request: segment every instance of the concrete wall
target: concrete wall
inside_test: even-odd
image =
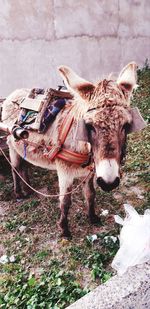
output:
[[[8,95],[11,91],[19,87],[45,87],[56,86],[61,80],[58,75],[56,67],[61,64],[65,64],[70,66],[86,79],[92,80],[96,80],[108,73],[118,71],[130,61],[135,60],[140,66],[144,63],[146,58],[149,58],[150,50],[150,0],[55,0],[0,0],[0,96]]]
[[[124,275],[120,276],[115,276],[106,282],[105,284],[101,285],[93,291],[88,294],[80,299],[76,302],[65,309],[150,309],[150,263],[146,263],[134,267],[130,267]]]

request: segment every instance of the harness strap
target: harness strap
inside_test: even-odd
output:
[[[72,107],[73,106],[69,107],[68,112],[66,116],[63,120],[59,130],[59,139],[57,145],[50,146],[45,146],[45,150],[43,152],[43,156],[49,160],[50,161],[54,160],[56,157],[63,160],[73,164],[83,165],[82,164],[89,160],[89,154],[87,153],[80,153],[63,148],[63,145],[65,141],[73,122],[74,118],[71,114],[71,117],[69,114],[72,108]],[[36,148],[37,148],[38,145],[39,147],[41,146],[33,142],[27,141],[26,140],[26,144],[28,144]],[[16,142],[19,143],[24,141],[22,140],[20,140]]]
[[[49,146],[46,148],[50,151],[49,152],[44,154],[44,156],[50,160],[52,160],[56,157],[68,162],[81,165],[82,164],[89,160],[89,154],[79,153],[66,149],[63,148],[63,145],[69,132],[71,127],[74,120],[74,118],[71,114],[70,116],[70,112],[73,106],[71,106],[68,111],[67,115],[63,120],[60,128],[59,135],[59,140],[58,145],[54,146]]]
[[[66,117],[64,118],[60,128],[59,139],[61,146],[63,145],[69,132],[73,122],[74,118],[74,117],[69,115],[70,112],[73,106],[71,106]]]
[[[50,151],[46,153],[44,153],[44,157],[49,159],[50,161],[56,157],[65,161],[76,164],[80,164],[78,165],[85,163],[88,159],[89,158],[88,154],[79,153],[66,149],[61,148],[59,149],[54,148],[54,146],[49,146],[46,148],[50,150]]]
[[[73,106],[70,106],[67,115],[63,120],[61,126],[59,130],[59,133],[58,144],[53,146],[48,146],[47,149],[49,149],[49,152],[44,154],[44,156],[49,158],[49,160],[53,160],[57,155],[57,158],[60,151],[62,152],[63,151],[62,148],[68,134],[74,119],[74,117],[69,115],[70,112]]]

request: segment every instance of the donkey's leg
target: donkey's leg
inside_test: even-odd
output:
[[[21,173],[20,167],[22,158],[17,153],[14,148],[9,145],[9,153],[12,166],[12,173],[14,184],[14,192],[17,199],[19,199],[23,198],[23,194],[21,188],[21,183],[20,178],[14,170],[14,167],[18,172],[20,175]]]
[[[21,160],[20,169],[21,175],[22,177],[25,181],[25,182],[22,181],[22,186],[23,190],[25,193],[25,197],[29,197],[28,196],[33,193],[32,189],[27,185],[24,183],[26,182],[26,183],[30,185],[30,179],[29,181],[28,171],[29,163],[23,159]]]
[[[64,237],[69,237],[71,236],[68,225],[68,219],[67,219],[69,208],[71,204],[71,193],[68,193],[71,191],[72,187],[73,179],[71,174],[66,172],[65,169],[60,168],[56,171],[58,172],[58,176],[60,192],[60,199],[59,197],[60,202],[60,206],[61,214],[59,222],[59,228],[60,226],[62,233],[60,234]]]
[[[89,177],[86,181],[83,188],[83,191],[85,198],[87,206],[88,214],[89,218],[91,223],[98,223],[100,222],[100,218],[95,214],[95,200],[96,192],[94,186],[93,180],[94,176],[94,174],[93,174],[89,176]]]

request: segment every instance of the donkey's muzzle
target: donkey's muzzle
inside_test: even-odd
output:
[[[100,186],[102,190],[108,192],[114,189],[119,186],[120,180],[120,178],[118,177],[116,177],[113,183],[106,183],[102,177],[98,177],[97,180],[97,184]]]

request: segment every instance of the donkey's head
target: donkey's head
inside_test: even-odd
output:
[[[70,68],[62,66],[58,69],[62,75],[68,89],[74,96],[80,116],[78,128],[77,138],[90,143],[96,171],[98,185],[105,191],[109,191],[117,187],[120,181],[120,165],[125,155],[126,142],[127,132],[132,131],[133,117],[130,106],[130,97],[134,88],[136,85],[136,69],[137,67],[135,63],[130,63],[122,70],[116,82],[109,80],[105,80],[101,81],[95,85],[81,78],[73,72]]]

